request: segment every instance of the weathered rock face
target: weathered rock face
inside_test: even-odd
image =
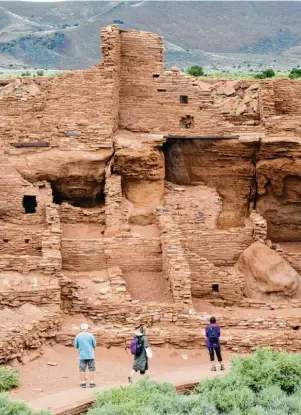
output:
[[[195,182],[202,182],[211,187],[215,188],[222,199],[223,205],[223,210],[218,221],[219,226],[224,228],[244,225],[244,219],[248,214],[251,190],[255,175],[255,166],[253,160],[258,147],[258,141],[243,142],[235,139],[218,141],[208,140],[195,140],[191,139],[179,140],[169,139],[165,146],[166,168],[166,176],[169,181],[180,184],[191,184]]]
[[[256,174],[258,186],[258,197],[256,206],[256,210],[268,221],[268,237],[275,241],[300,241],[301,238],[301,147],[298,141],[264,141],[261,144],[256,167]]]
[[[12,164],[25,179],[31,182],[35,182],[45,180],[51,182],[55,197],[62,200],[69,200],[78,203],[84,200],[91,204],[101,192],[103,186],[105,170],[105,165],[112,153],[112,150],[103,150],[95,152],[71,151],[61,151],[56,149],[52,149],[47,151],[28,153],[16,156],[10,156],[9,159]]]
[[[144,147],[139,149],[129,149],[131,148],[117,150],[115,153],[114,164],[114,172],[126,179],[162,180],[164,179],[165,173],[164,156],[161,150]]]
[[[147,225],[153,223],[155,219],[153,213],[153,209],[157,206],[164,205],[164,180],[157,181],[137,180],[129,181],[131,180],[125,180],[123,186],[124,194],[130,205],[128,208],[129,220],[130,223],[140,225]]]
[[[299,298],[300,294],[300,276],[282,257],[265,245],[259,242],[255,242],[243,252],[237,262],[236,267],[245,278],[244,295],[248,298],[266,300],[274,300],[286,298]]]

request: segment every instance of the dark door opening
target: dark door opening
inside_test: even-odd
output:
[[[25,214],[32,214],[36,212],[37,203],[36,198],[36,196],[25,195],[23,198],[23,207],[25,211]]]

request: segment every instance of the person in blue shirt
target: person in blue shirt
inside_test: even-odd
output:
[[[88,332],[88,328],[89,328],[87,324],[81,324],[80,329],[81,327],[81,332],[76,337],[74,341],[74,346],[78,349],[79,353],[79,366],[80,378],[81,382],[80,385],[82,388],[86,388],[86,378],[85,374],[88,366],[89,373],[90,387],[92,388],[96,386],[94,380],[94,373],[96,369],[95,364],[94,350],[96,346],[96,342],[95,338],[92,334]]]

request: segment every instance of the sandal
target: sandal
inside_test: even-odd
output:
[[[90,382],[90,388],[94,388],[96,386],[95,382]]]
[[[85,382],[81,382],[80,385],[81,388],[86,388],[86,383]]]
[[[128,378],[128,382],[131,383],[133,383],[132,377],[130,375]]]

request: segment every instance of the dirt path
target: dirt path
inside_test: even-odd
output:
[[[33,410],[48,409],[53,411],[87,399],[96,390],[78,388],[77,355],[76,350],[57,345],[52,348],[49,348],[41,358],[35,360],[20,368],[21,387],[11,393],[11,398],[27,400]],[[154,355],[150,363],[149,377],[154,380],[167,381],[177,384],[187,382],[196,381],[225,372],[211,372],[206,350],[186,350],[167,348],[153,348]],[[100,390],[127,383],[127,377],[132,364],[132,357],[129,352],[119,348],[96,348],[96,355],[97,369],[96,374],[97,390]],[[224,357],[227,369],[229,366],[230,354],[225,352]],[[48,362],[56,363],[56,366],[48,366]],[[140,379],[138,374],[136,380]]]

